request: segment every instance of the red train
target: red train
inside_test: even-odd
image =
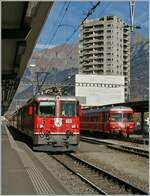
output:
[[[115,133],[120,134],[124,136],[127,136],[134,131],[133,111],[131,108],[127,107],[120,106],[117,106],[113,107],[105,108],[85,109],[83,112],[81,119],[81,130],[92,132],[98,132],[111,133]]]
[[[75,97],[61,96],[63,97],[55,96],[42,95],[38,95],[28,101],[26,105],[21,108],[14,114],[12,122],[13,126],[15,127],[23,133],[31,138],[33,142],[33,150],[54,151],[75,151],[79,143],[80,131],[80,115],[81,109],[79,101]]]

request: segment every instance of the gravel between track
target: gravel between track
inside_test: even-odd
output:
[[[76,195],[80,194],[87,194],[91,195],[94,194],[98,194],[98,192],[94,191],[91,187],[84,182],[78,177],[76,176],[66,169],[59,163],[49,155],[47,153],[37,152],[36,151],[35,155],[49,171],[54,174],[61,183],[63,185],[69,190],[70,194]]]
[[[114,150],[112,150],[108,148],[104,145],[99,145],[91,144],[84,142],[80,142],[79,148],[77,152],[76,151],[76,156],[77,156],[95,165],[108,171],[126,181],[127,181],[133,185],[147,192],[148,192],[149,186],[148,175],[149,177],[149,162],[148,158],[140,157],[140,156],[122,152]]]

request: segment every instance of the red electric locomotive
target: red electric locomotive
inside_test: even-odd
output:
[[[134,131],[133,112],[132,108],[120,106],[116,106],[114,107],[105,108],[85,109],[83,112],[81,119],[81,130],[92,132],[98,132],[111,133],[115,133],[120,134],[124,136],[127,136]]]
[[[18,110],[13,117],[14,124],[18,130],[27,135],[32,139],[33,143],[33,150],[54,151],[75,151],[79,143],[80,131],[80,111],[81,109],[79,101],[74,97],[63,96],[59,97],[59,96],[38,95],[33,98],[27,102],[27,104]]]

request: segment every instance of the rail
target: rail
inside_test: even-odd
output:
[[[89,163],[79,158],[72,154],[66,154],[64,155],[53,155],[52,157],[59,162],[66,168],[68,169],[87,183],[93,188],[100,194],[106,195],[111,194],[134,194],[147,195],[149,194],[140,189],[113,175],[108,172]]]
[[[84,137],[80,137],[81,141],[84,141],[96,144],[102,144],[100,143],[106,144],[106,146],[113,149],[122,151],[135,154],[136,155],[137,155],[149,158],[149,151],[139,148],[128,146],[118,144],[107,142],[109,141],[104,141],[93,138]]]

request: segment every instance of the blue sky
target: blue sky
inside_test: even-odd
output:
[[[43,48],[48,47],[48,48],[65,43],[68,38],[72,35],[73,31],[77,28],[80,23],[86,16],[86,15],[92,6],[98,2],[94,1],[71,1],[69,5],[69,1],[65,2],[66,1],[55,1],[42,30],[37,43],[36,48]],[[106,1],[101,1],[100,5],[97,7],[95,11],[88,19],[93,18],[97,18],[108,15],[115,15],[121,18],[126,22],[130,24],[130,20],[129,1],[112,1],[104,0]],[[148,1],[135,1],[135,9],[134,24],[137,25],[141,26],[141,29],[135,30],[136,31],[141,32],[146,37],[148,37],[149,25],[148,16],[149,18],[149,8]],[[78,41],[79,39],[79,31],[77,31],[72,37],[69,41],[68,43],[74,43]],[[66,14],[64,14],[66,8],[68,4],[68,10],[67,8]],[[58,27],[59,23],[61,26]],[[63,16],[63,21],[62,19]],[[57,28],[57,33],[56,31]]]

